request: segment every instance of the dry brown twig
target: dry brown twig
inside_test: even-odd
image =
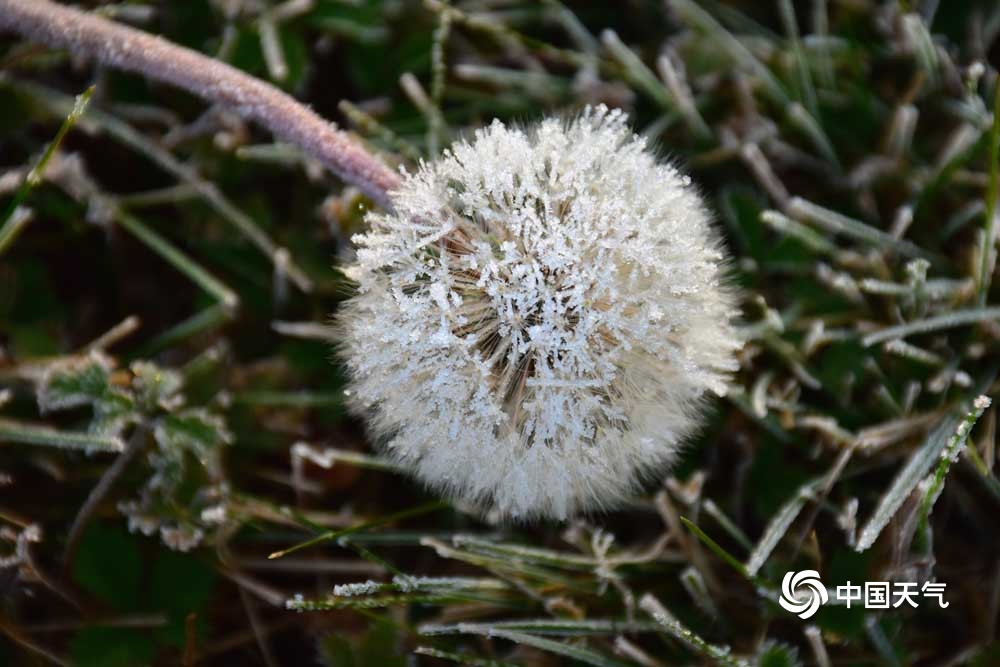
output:
[[[261,124],[279,138],[297,146],[347,182],[355,185],[382,206],[391,207],[388,194],[400,184],[400,176],[368,151],[357,141],[284,92],[229,65],[163,39],[89,13],[44,0],[0,0],[0,30],[8,30],[54,47],[65,48],[75,54],[89,57],[114,68],[134,72],[181,88],[234,111],[244,118]]]

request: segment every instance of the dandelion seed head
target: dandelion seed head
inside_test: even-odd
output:
[[[550,119],[523,130],[495,122],[405,177],[393,196],[394,212],[369,215],[369,231],[354,238],[359,253],[350,273],[359,291],[338,313],[340,352],[351,374],[349,401],[366,419],[383,450],[436,490],[507,518],[564,517],[621,503],[648,477],[664,471],[698,423],[705,393],[724,394],[740,343],[734,325],[735,301],[725,282],[725,257],[703,202],[686,175],[657,160],[643,139],[630,132],[624,113],[598,106],[570,120]]]

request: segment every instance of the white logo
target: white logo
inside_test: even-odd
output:
[[[828,603],[828,593],[826,588],[820,580],[818,572],[814,570],[805,570],[800,572],[787,572],[783,578],[779,603],[785,610],[797,614],[801,619],[806,619],[814,615],[822,604]],[[798,595],[800,587],[808,589],[807,595],[802,596]]]

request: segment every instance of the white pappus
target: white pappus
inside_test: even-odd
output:
[[[353,409],[364,415],[381,448],[435,490],[506,518],[565,518],[575,513],[610,507],[628,498],[644,480],[662,473],[698,424],[705,393],[724,394],[740,343],[735,324],[735,298],[725,279],[726,258],[705,205],[688,178],[671,165],[659,162],[643,140],[631,132],[624,113],[599,106],[570,119],[547,119],[527,129],[510,128],[496,121],[409,175],[392,195],[394,212],[369,214],[369,231],[356,236],[357,263],[348,270],[359,290],[337,313],[339,352],[351,375],[349,394]]]

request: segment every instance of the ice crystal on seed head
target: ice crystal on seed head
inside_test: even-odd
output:
[[[509,128],[497,121],[410,175],[392,196],[395,212],[369,215],[370,231],[355,238],[359,256],[351,272],[360,289],[338,314],[342,356],[351,373],[350,401],[364,414],[386,452],[435,489],[506,517],[566,517],[572,513],[613,505],[630,495],[642,480],[667,466],[698,422],[703,394],[725,392],[727,374],[735,369],[734,300],[723,279],[725,259],[703,203],[687,177],[656,158],[629,128],[624,113],[600,106],[569,121],[550,119],[528,129]]]

